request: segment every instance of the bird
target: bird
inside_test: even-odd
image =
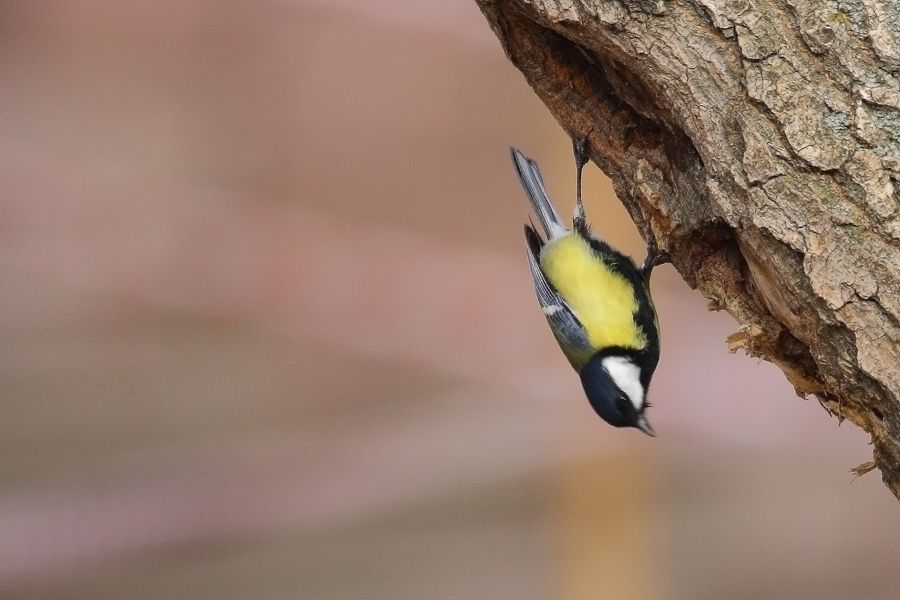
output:
[[[650,436],[656,435],[647,418],[647,391],[661,355],[658,318],[649,287],[650,275],[654,267],[669,261],[668,255],[651,244],[642,267],[637,267],[631,258],[613,248],[594,233],[586,221],[582,197],[582,171],[588,160],[587,140],[573,139],[576,168],[576,198],[571,227],[566,227],[548,196],[538,164],[514,147],[509,148],[517,175],[546,238],[542,238],[532,223],[524,226],[528,262],[540,307],[563,353],[579,376],[586,396],[593,409],[604,421],[615,427],[633,427]]]

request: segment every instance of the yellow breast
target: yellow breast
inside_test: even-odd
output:
[[[592,345],[598,349],[613,346],[637,349],[643,349],[647,343],[645,336],[635,322],[634,316],[638,308],[633,288],[626,278],[614,272],[598,258],[586,240],[574,232],[550,242],[541,250],[540,265],[547,278],[574,311],[586,330]]]

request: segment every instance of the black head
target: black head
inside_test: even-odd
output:
[[[587,397],[595,412],[605,421],[615,427],[634,427],[651,436],[655,435],[644,415],[646,405],[643,397],[645,390],[640,381],[640,370],[629,358],[620,356],[605,356],[598,354],[591,358],[580,371],[581,381]]]

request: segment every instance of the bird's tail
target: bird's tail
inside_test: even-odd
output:
[[[562,223],[546,192],[538,164],[524,155],[516,147],[510,147],[511,156],[521,184],[527,195],[533,210],[537,217],[548,239],[552,239],[565,233],[567,229]]]

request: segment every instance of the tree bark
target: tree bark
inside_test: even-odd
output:
[[[667,251],[685,282],[708,296],[712,308],[728,310],[742,325],[728,344],[779,365],[800,395],[816,394],[825,410],[866,430],[872,437],[875,461],[888,488],[900,499],[900,220],[897,189],[900,173],[900,5],[892,0],[846,0],[826,3],[805,0],[476,0],[510,58],[570,135],[588,138],[592,159],[611,177],[616,191],[647,242]]]

